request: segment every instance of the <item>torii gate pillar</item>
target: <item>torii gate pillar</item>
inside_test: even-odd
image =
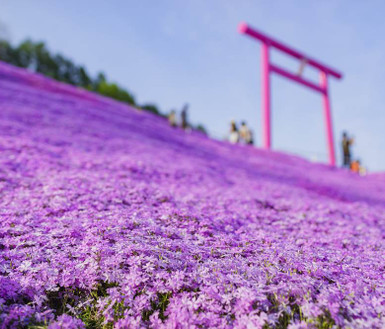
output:
[[[323,88],[324,88],[325,92],[323,95],[324,117],[325,119],[327,139],[328,144],[329,158],[330,164],[334,166],[336,162],[335,159],[334,140],[333,136],[333,132],[331,112],[330,102],[329,100],[328,85],[327,74],[323,72],[320,72],[320,83]]]
[[[323,98],[324,112],[329,159],[330,165],[335,166],[336,162],[335,157],[334,143],[331,111],[328,86],[328,75],[331,75],[339,79],[342,78],[342,74],[331,68],[285,45],[250,27],[244,23],[239,24],[239,32],[245,34],[262,41],[262,52],[261,56],[262,76],[262,102],[263,124],[263,144],[265,149],[271,149],[271,130],[270,77],[270,73],[275,73],[292,80],[322,94]],[[301,66],[298,74],[296,75],[270,63],[269,52],[271,46],[291,56],[301,60]],[[320,70],[320,84],[318,85],[301,77],[305,64],[310,65]]]
[[[271,122],[270,99],[270,85],[269,62],[269,48],[267,44],[263,42],[262,47],[262,52],[261,57],[262,63],[262,105],[264,126],[263,135],[264,137],[263,142],[266,149],[271,149]]]

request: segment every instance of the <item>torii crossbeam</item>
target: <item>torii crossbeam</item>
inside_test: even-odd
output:
[[[270,97],[270,72],[278,74],[294,81],[322,94],[323,98],[324,112],[327,140],[329,155],[329,163],[334,166],[336,165],[333,132],[332,120],[328,86],[328,76],[330,75],[338,79],[342,78],[342,74],[333,69],[274,39],[259,31],[252,28],[245,23],[240,23],[238,29],[240,33],[248,35],[262,42],[262,105],[263,115],[264,137],[263,143],[266,149],[271,149],[271,120]],[[301,61],[300,71],[297,75],[287,71],[271,63],[269,53],[270,47],[275,48]],[[305,65],[310,65],[320,70],[320,85],[316,84],[301,77]]]

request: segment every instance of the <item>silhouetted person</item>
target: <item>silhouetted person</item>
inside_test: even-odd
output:
[[[353,139],[348,137],[347,133],[345,132],[343,132],[342,146],[343,154],[343,166],[347,168],[350,168],[351,164],[351,153],[350,149],[352,144],[353,144]]]
[[[239,134],[238,129],[234,120],[232,120],[230,126],[230,130],[229,139],[230,143],[234,144],[239,142]]]
[[[240,131],[239,130],[240,139],[244,141],[245,144],[249,144],[252,145],[253,143],[253,138],[251,130],[247,126],[245,121],[244,120],[241,124]]]
[[[172,110],[169,115],[168,118],[170,126],[175,127],[177,126],[177,121],[176,114],[175,110]]]
[[[186,104],[183,108],[181,112],[181,126],[183,129],[187,129],[188,128],[187,113],[188,108],[188,104]]]

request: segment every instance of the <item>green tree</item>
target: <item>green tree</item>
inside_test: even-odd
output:
[[[202,124],[198,124],[195,128],[197,130],[207,135],[208,133],[207,134],[207,130]]]
[[[119,87],[117,84],[113,83],[109,83],[105,81],[103,81],[98,84],[96,91],[101,94],[115,99],[121,101],[125,102],[131,105],[135,105],[135,100],[133,96],[125,90]]]
[[[142,109],[158,115],[160,115],[160,112],[157,106],[153,104],[146,104],[140,107],[142,108]]]
[[[0,42],[0,60],[15,65],[17,65],[15,60],[16,58],[16,53],[15,51],[9,43],[8,41],[2,40]]]
[[[29,40],[26,40],[17,47],[14,51],[14,63],[18,66],[24,67],[27,68],[31,68],[32,65],[36,65],[35,45]]]

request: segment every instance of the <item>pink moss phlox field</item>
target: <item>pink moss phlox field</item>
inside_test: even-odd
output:
[[[169,127],[164,119],[93,94],[4,64],[0,66],[0,328],[182,328],[385,328],[385,180],[382,174],[364,177],[324,165],[310,163],[298,157],[215,141],[195,132],[188,133]]]

